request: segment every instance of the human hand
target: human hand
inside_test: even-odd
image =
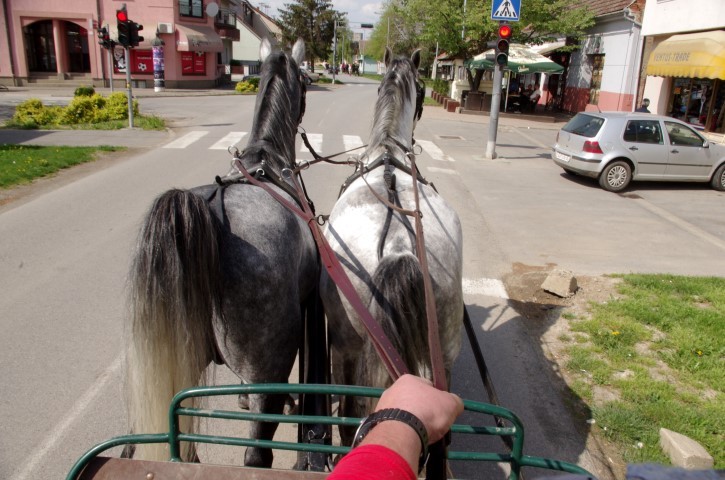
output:
[[[464,410],[463,402],[458,395],[439,390],[433,386],[431,382],[420,377],[407,374],[401,377],[383,393],[376,407],[376,411],[388,408],[397,408],[408,411],[420,419],[426,427],[430,445],[441,439],[450,429],[455,420]]]

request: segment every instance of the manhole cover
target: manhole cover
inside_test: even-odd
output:
[[[463,137],[456,135],[438,135],[438,138],[443,139],[464,140],[463,139]]]

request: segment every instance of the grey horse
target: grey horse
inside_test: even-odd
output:
[[[307,224],[260,187],[237,181],[224,186],[210,185],[187,190],[172,189],[159,196],[149,211],[140,232],[130,276],[131,321],[127,380],[130,427],[136,433],[167,431],[167,409],[172,396],[181,389],[203,384],[205,368],[213,361],[226,364],[244,383],[288,382],[303,331],[302,312],[311,295],[316,295],[319,273],[316,245]],[[269,43],[264,42],[261,51],[263,62],[251,134],[240,160],[249,172],[265,171],[261,179],[269,179],[271,188],[293,202],[282,170],[295,167],[295,136],[304,111],[305,91],[298,65],[304,57],[304,42],[298,41],[290,54],[270,51]],[[239,401],[255,412],[282,413],[287,395],[252,395]],[[248,448],[245,455],[245,465],[270,467],[273,461],[270,449]],[[278,424],[254,422],[250,427],[250,438],[271,440]],[[163,445],[151,451],[150,445],[136,447],[136,458],[164,459]],[[194,447],[186,445],[184,459],[196,459]],[[182,425],[182,431],[191,431],[195,427],[192,422]]]

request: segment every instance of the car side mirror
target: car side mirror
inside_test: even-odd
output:
[[[709,142],[706,140],[705,140],[702,145],[703,148],[709,148]]]

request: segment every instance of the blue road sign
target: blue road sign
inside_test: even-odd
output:
[[[520,14],[521,0],[494,0],[492,3],[492,10],[491,19],[495,20],[513,22],[518,22],[520,18]]]

